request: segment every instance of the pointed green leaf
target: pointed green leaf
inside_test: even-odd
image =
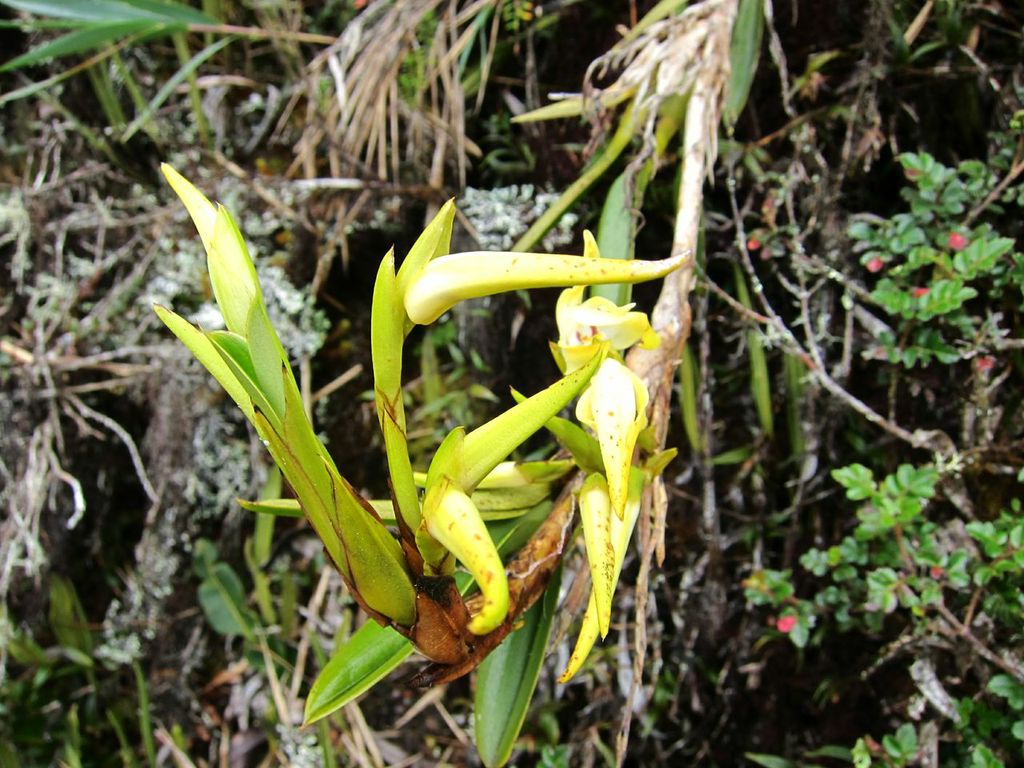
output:
[[[238,346],[236,334],[214,332],[207,335],[217,353],[246,393],[253,409],[263,413],[275,430],[282,430],[281,417],[274,409],[250,373],[252,367],[247,345]]]
[[[303,725],[307,726],[331,714],[369,689],[401,664],[413,651],[412,643],[392,629],[383,627],[372,621],[368,621],[334,652],[330,660],[317,677],[306,700]]]
[[[633,211],[641,206],[642,200],[636,200],[636,188],[627,206],[626,183],[628,177],[637,176],[632,172],[623,172],[613,182],[604,201],[597,231],[597,245],[602,257],[626,260],[633,260],[635,244],[635,221]],[[595,286],[590,289],[589,296],[603,296],[618,305],[624,305],[630,301],[631,289],[628,284],[621,283]]]
[[[2,4],[25,12],[43,16],[89,22],[110,23],[142,20],[167,23],[171,22],[205,24],[217,24],[216,20],[182,3],[153,0],[3,0]]]
[[[280,344],[261,301],[254,301],[251,305],[247,323],[246,336],[257,383],[275,412],[283,417],[285,410],[285,377],[292,375],[281,358]]]
[[[571,97],[556,101],[512,118],[512,123],[527,123],[575,117],[581,117],[584,113],[585,105],[582,97]],[[607,89],[599,94],[595,100],[597,104],[589,102],[586,107],[601,110],[612,108],[632,97],[635,93],[636,88],[618,88],[613,91]]]
[[[561,579],[560,569],[553,576],[542,598],[526,613],[521,628],[512,633],[478,667],[474,709],[475,739],[480,757],[487,768],[498,768],[508,761],[526,716],[539,676],[553,621]]]
[[[246,389],[218,351],[218,347],[209,337],[176,313],[156,304],[154,310],[160,319],[193,354],[221,385],[250,421],[253,419],[253,402]]]
[[[303,517],[303,512],[300,504],[297,499],[282,498],[280,499],[270,499],[252,500],[236,499],[237,503],[244,509],[251,512],[274,516],[296,518]]]
[[[771,437],[774,433],[770,379],[762,334],[756,330],[751,330],[746,333],[750,368],[750,387],[761,428],[766,436]],[[739,266],[734,264],[734,273],[736,282],[737,298],[742,305],[748,309],[753,309],[746,282]]]
[[[394,253],[392,248],[382,260],[375,283],[371,314],[371,349],[377,414],[382,431],[393,491],[404,521],[414,532],[421,521],[419,499],[414,483],[406,433],[406,420],[402,395],[402,353],[404,340],[405,312],[397,286],[394,268]]]
[[[456,209],[453,200],[449,200],[441,208],[416,241],[406,256],[397,273],[397,294],[402,301],[409,288],[429,262],[441,255],[449,252],[453,226]]]
[[[255,269],[243,240],[229,213],[223,206],[217,206],[212,231],[208,234],[207,263],[212,289],[228,329],[244,337],[251,343],[249,336],[249,327],[254,306],[262,304],[262,300]]]
[[[466,435],[460,479],[464,488],[472,489],[516,448],[568,404],[587,384],[604,358],[604,354],[597,354],[583,367],[559,380],[547,388],[518,404],[484,425]]]
[[[570,452],[576,465],[588,473],[603,472],[603,464],[597,440],[576,423],[560,417],[556,416],[548,420],[544,426],[555,438],[561,446]],[[511,393],[517,403],[522,402],[527,398],[516,390],[512,388]]]
[[[484,519],[498,519],[499,513],[510,513],[514,516],[550,497],[552,493],[552,486],[548,484],[539,483],[525,486],[506,488],[477,489],[472,495],[472,499]]]
[[[761,51],[764,23],[762,0],[740,0],[736,20],[733,27],[730,53],[731,71],[722,116],[729,125],[734,125],[746,104],[756,71]]]
[[[89,657],[93,649],[93,640],[85,612],[72,582],[62,576],[52,575],[50,581],[48,618],[50,626],[60,645],[67,649],[73,649]]]
[[[327,468],[333,482],[331,520],[335,533],[343,542],[344,553],[354,588],[369,607],[403,626],[412,626],[416,619],[415,592],[401,546],[374,514],[371,508],[330,464]]]
[[[678,373],[679,385],[679,399],[684,431],[691,448],[695,452],[703,452],[703,442],[700,435],[697,404],[697,377],[696,362],[689,342],[684,345]]]
[[[25,53],[6,62],[0,68],[0,72],[9,71],[42,63],[54,59],[100,48],[130,34],[152,27],[152,22],[145,20],[135,20],[93,25],[72,31],[55,39],[34,47]]]

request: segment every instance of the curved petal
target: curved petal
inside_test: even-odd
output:
[[[685,253],[659,261],[628,261],[557,254],[473,251],[439,256],[428,263],[412,281],[403,297],[408,316],[415,324],[430,324],[459,301],[519,289],[628,282],[634,283],[663,277],[681,265],[690,256]]]
[[[647,425],[646,410],[648,395],[643,383],[625,366],[612,358],[603,361],[577,405],[576,412],[577,419],[595,431],[600,447],[614,512],[621,519],[624,513],[634,450],[639,433]]]
[[[487,634],[497,628],[506,618],[509,606],[509,591],[504,566],[477,508],[469,496],[449,482],[442,482],[429,490],[423,509],[423,521],[430,535],[451,552],[461,561],[479,584],[484,600],[479,613],[471,619],[468,628],[470,632],[479,635]]]
[[[625,514],[622,520],[614,516],[610,518],[612,542],[614,550],[613,586],[617,583],[630,539],[639,515],[645,479],[643,471],[634,469],[630,474],[629,495]],[[558,681],[565,683],[576,674],[589,654],[600,632],[600,625],[595,586],[590,597],[587,610],[584,615],[577,642],[566,669]]]
[[[613,543],[611,506],[607,483],[601,474],[592,474],[585,480],[579,494],[579,505],[588,561],[593,585],[592,595],[597,607],[597,615],[601,638],[607,636],[610,620],[612,595],[615,583],[615,551]]]

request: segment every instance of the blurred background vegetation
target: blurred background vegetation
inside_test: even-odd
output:
[[[681,145],[671,131],[651,161],[656,134],[623,130],[630,113],[598,99],[568,120],[512,122],[550,97],[609,85],[623,61],[611,54],[641,19],[679,13],[686,3],[495,0],[201,0],[0,0],[5,62],[0,80],[0,765],[473,765],[470,679],[425,692],[404,686],[400,675],[311,729],[300,730],[302,696],[336,644],[363,620],[304,523],[245,513],[233,499],[278,495],[278,481],[245,421],[157,322],[151,303],[175,304],[202,322],[212,303],[200,243],[157,175],[159,161],[169,161],[235,212],[253,247],[272,319],[293,359],[324,439],[346,475],[377,498],[388,493],[368,374],[368,313],[373,274],[391,243],[402,253],[440,202],[456,195],[464,245],[507,249],[554,208],[542,247],[578,253],[584,226],[597,230],[605,249],[663,258],[671,246]],[[559,686],[584,588],[568,589],[540,685],[512,760],[518,765],[1007,766],[1024,764],[1024,524],[1019,503],[1024,477],[1024,256],[1018,250],[1024,194],[1024,9],[1019,3],[958,0],[743,1],[733,41],[733,86],[751,94],[741,112],[727,113],[704,203],[692,333],[679,368],[668,439],[681,453],[665,473],[669,504],[659,565],[631,592],[641,556],[627,558],[612,633],[570,685]],[[477,304],[414,337],[409,428],[423,466],[441,434],[492,413],[511,385],[530,392],[552,377],[553,291]],[[642,286],[632,298],[649,310],[657,290]],[[579,555],[569,556],[567,574],[587,571]]]

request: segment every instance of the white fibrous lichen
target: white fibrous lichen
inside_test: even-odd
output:
[[[234,407],[205,409],[196,424],[192,439],[193,472],[188,475],[184,491],[185,498],[195,510],[195,519],[207,519],[221,517],[231,509],[235,499],[250,492],[253,471],[248,441],[238,437],[246,434],[241,413]]]
[[[25,277],[31,266],[31,261],[28,249],[31,233],[31,223],[24,196],[20,190],[14,189],[0,195],[0,248],[13,242],[14,250],[10,263],[10,275],[17,289],[22,290]]]
[[[110,603],[103,624],[103,641],[95,652],[97,657],[113,666],[127,664],[142,658],[143,645],[155,638],[161,621],[166,619],[163,606],[173,590],[173,585],[178,578],[181,557],[175,553],[178,546],[176,530],[180,527],[175,509],[164,509],[157,523],[146,531],[136,549],[135,556],[137,570],[128,576],[124,594]]]
[[[316,731],[306,730],[278,723],[277,730],[280,740],[280,750],[285,756],[285,764],[297,768],[323,768],[323,752],[318,748]]]
[[[533,185],[526,184],[486,189],[467,188],[458,202],[459,211],[465,215],[472,225],[481,249],[486,250],[508,251],[515,242],[560,196],[554,192],[538,192]],[[578,217],[572,213],[566,213],[542,240],[543,249],[552,252],[573,241]]]
[[[257,257],[257,272],[270,318],[289,356],[293,361],[315,353],[322,345],[329,327],[329,322],[324,313],[316,308],[313,296],[293,285],[282,268]],[[197,236],[194,241],[184,242],[178,248],[171,251],[173,258],[160,258],[164,263],[156,267],[154,275],[142,292],[140,301],[147,309],[154,304],[173,307],[182,297],[196,296],[204,282],[205,256],[201,251],[201,244]],[[224,329],[224,320],[211,295],[195,311],[187,315],[190,321],[207,331]]]
[[[330,325],[325,314],[315,307],[313,296],[296,288],[287,277],[283,269],[273,265],[257,266],[269,317],[290,359],[295,360],[311,355],[321,348]]]

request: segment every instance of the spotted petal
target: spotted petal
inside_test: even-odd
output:
[[[647,423],[646,412],[648,394],[644,385],[626,366],[611,357],[604,360],[577,404],[576,415],[578,420],[594,430],[597,436],[605,469],[613,511],[620,520],[624,515],[632,459],[638,436]]]

